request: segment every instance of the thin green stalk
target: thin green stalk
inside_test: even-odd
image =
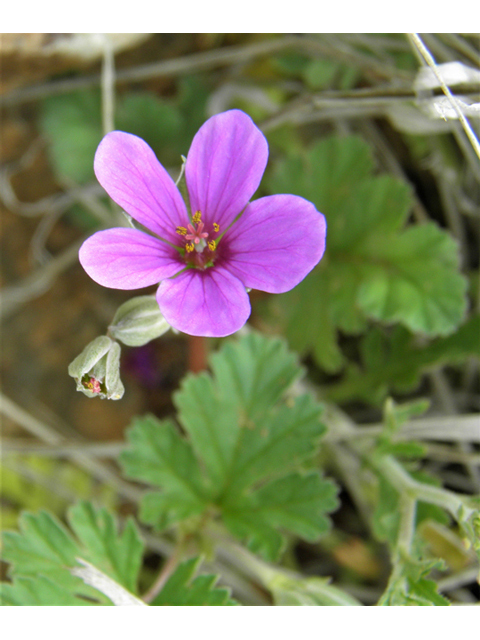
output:
[[[404,572],[404,563],[411,555],[411,550],[415,532],[417,500],[407,493],[403,493],[400,497],[400,519],[398,535],[392,558],[393,567],[385,591],[378,602],[378,605],[386,605],[390,604],[390,596],[397,588],[402,591],[406,590],[407,582]]]
[[[406,555],[410,556],[414,536],[415,534],[416,514],[417,500],[411,497],[408,493],[405,493],[400,496],[400,523],[396,551],[399,560]]]
[[[357,606],[361,604],[357,599],[340,588],[330,585],[328,579],[318,576],[306,577],[297,573],[265,562],[243,547],[221,533],[215,525],[210,523],[208,531],[212,538],[218,542],[217,548],[217,555],[225,562],[233,566],[252,579],[261,583],[263,587],[274,594],[278,592],[295,592],[302,604],[318,604],[319,599],[326,605],[332,605]]]
[[[407,494],[411,499],[429,503],[441,507],[451,514],[456,521],[463,521],[475,512],[475,511],[466,505],[465,500],[456,494],[448,490],[423,483],[415,480],[410,475],[398,461],[393,456],[382,456],[377,460],[373,461],[374,465],[387,479],[397,490],[401,495]]]

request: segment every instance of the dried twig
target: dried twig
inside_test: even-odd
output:
[[[0,392],[0,412],[5,416],[9,418],[22,427],[32,435],[51,445],[61,445],[63,438],[57,431],[45,423],[40,421],[10,399]],[[71,460],[87,470],[96,478],[113,487],[119,495],[136,502],[142,497],[143,492],[133,485],[122,480],[107,466],[84,452],[73,452],[67,455]]]
[[[408,34],[411,41],[423,58],[428,66],[431,68],[437,79],[441,88],[455,111],[462,126],[477,156],[480,160],[480,144],[470,124],[461,110],[457,101],[444,81],[434,59],[417,33]]]
[[[37,298],[47,291],[60,273],[61,273],[74,264],[78,258],[78,251],[84,239],[75,242],[57,256],[45,264],[23,279],[20,284],[6,287],[2,290],[1,297],[0,316],[4,320],[13,314],[26,302]]]

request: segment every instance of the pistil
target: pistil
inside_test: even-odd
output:
[[[201,221],[199,221],[196,228],[191,224],[187,224],[187,229],[188,233],[185,234],[185,239],[192,242],[197,246],[201,241],[206,239],[209,235],[208,233],[203,231],[204,227],[204,223]]]
[[[204,269],[213,266],[215,260],[218,241],[211,238],[212,235],[216,236],[220,230],[218,223],[213,223],[211,233],[205,230],[205,225],[201,218],[201,212],[197,211],[192,217],[191,222],[187,224],[187,227],[180,226],[176,227],[176,233],[184,237],[185,241],[185,261],[190,265],[199,269]]]

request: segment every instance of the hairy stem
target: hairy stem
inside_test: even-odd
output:
[[[407,494],[413,500],[425,502],[439,506],[449,512],[456,521],[463,520],[467,516],[469,511],[473,514],[473,510],[468,507],[462,497],[448,490],[423,483],[415,480],[410,475],[398,461],[393,456],[383,456],[373,463],[376,467],[391,483],[401,495]]]

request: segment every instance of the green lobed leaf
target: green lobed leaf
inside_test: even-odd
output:
[[[212,372],[187,376],[173,399],[179,411],[178,418],[188,437],[184,438],[171,422],[158,422],[152,417],[137,419],[128,433],[130,448],[121,455],[121,462],[128,476],[158,487],[161,491],[147,493],[142,501],[140,516],[142,520],[161,528],[201,514],[218,514],[238,536],[258,539],[257,548],[270,558],[276,557],[284,545],[283,534],[276,529],[283,529],[309,539],[316,539],[329,525],[324,513],[336,507],[334,485],[317,475],[302,475],[306,461],[314,455],[326,429],[319,419],[323,408],[308,395],[282,399],[292,382],[301,372],[295,355],[287,351],[284,341],[252,333],[240,340],[227,343],[211,360]]]
[[[285,158],[267,179],[270,192],[291,192],[311,200],[327,218],[327,251],[321,262],[298,287],[273,302],[282,312],[286,333],[293,346],[303,352],[311,351],[320,365],[329,372],[339,371],[344,361],[338,346],[337,329],[351,335],[365,331],[369,319],[387,323],[399,323],[411,330],[430,336],[444,336],[453,332],[463,319],[466,309],[466,281],[459,272],[458,247],[450,235],[433,224],[405,226],[411,205],[410,189],[406,184],[390,176],[372,176],[373,161],[368,145],[356,136],[326,138],[306,152]]]
[[[4,532],[3,537],[3,559],[11,565],[10,570],[14,577],[35,581],[41,577],[40,584],[32,586],[32,582],[22,582],[10,592],[10,596],[18,599],[33,590],[40,589],[42,585],[48,588],[45,596],[39,595],[39,598],[49,598],[53,595],[51,583],[58,586],[73,597],[90,598],[94,601],[102,601],[101,595],[69,572],[68,567],[74,567],[77,563],[76,559],[81,553],[78,544],[58,520],[47,512],[42,511],[36,514],[23,513],[19,520],[20,532]]]
[[[82,90],[68,94],[48,97],[42,102],[40,124],[50,142],[49,152],[53,167],[57,175],[71,179],[78,183],[84,183],[94,178],[93,160],[96,149],[102,138],[101,103],[99,91],[86,91]]]
[[[319,207],[323,205],[319,210],[326,215],[331,211],[335,211],[351,194],[352,185],[368,177],[373,169],[373,159],[369,146],[360,138],[356,136],[351,136],[343,138],[333,136],[323,140],[301,155],[290,157],[277,164],[274,172],[268,180],[269,190],[273,193],[290,193],[298,195],[313,202]],[[331,220],[327,218],[329,235],[333,223],[337,237],[345,227],[345,223],[337,216]]]
[[[120,535],[117,530],[113,515],[103,509],[96,510],[89,502],[81,502],[69,511],[68,520],[76,538],[52,516],[45,511],[35,515],[23,513],[20,523],[20,532],[8,532],[4,534],[4,560],[11,564],[10,570],[13,575],[12,583],[0,583],[1,604],[5,606],[52,606],[111,605],[112,601],[125,604],[126,596],[134,603],[135,597],[130,595],[137,591],[137,580],[143,552],[143,545],[132,519],[128,521]],[[218,577],[211,575],[195,576],[200,563],[200,558],[194,558],[181,564],[169,579],[152,605],[234,605],[239,604],[231,599],[228,589],[214,587]],[[82,558],[80,564],[76,558]]]
[[[336,497],[337,490],[335,485],[331,482],[322,478],[316,471],[305,475],[291,474],[264,485],[257,491],[251,495],[257,511],[262,514],[265,521],[273,527],[285,529],[296,533],[303,538],[310,541],[316,541],[321,534],[328,530],[331,521],[323,515],[337,508],[338,504]]]
[[[367,177],[352,185],[352,191],[341,202],[337,203],[338,213],[333,215],[333,222],[329,227],[329,237],[336,253],[346,252],[358,254],[368,261],[371,256],[371,252],[385,250],[387,257],[390,253],[390,247],[387,243],[377,244],[376,240],[382,238],[391,240],[395,233],[401,230],[407,220],[411,205],[411,193],[408,185],[388,175],[380,175],[373,177]],[[349,255],[341,254],[341,262],[349,260]]]
[[[343,366],[344,357],[338,345],[337,328],[333,315],[332,307],[324,302],[331,296],[329,292],[332,285],[325,270],[314,269],[311,274],[288,294],[288,302],[289,306],[286,319],[286,334],[292,348],[300,353],[305,353],[312,349],[317,362],[327,371],[337,371]],[[280,314],[285,313],[286,305],[283,296],[276,296],[271,304],[280,309]],[[364,323],[360,316],[360,328]],[[341,278],[338,285],[342,286]],[[350,311],[348,317],[353,316]]]
[[[470,357],[480,358],[480,315],[472,315],[453,335],[433,340],[427,344],[420,345],[411,333],[399,326],[389,333],[379,327],[373,328],[365,335],[360,344],[362,363],[360,367],[354,364],[349,365],[342,380],[328,389],[327,394],[332,401],[340,402],[353,398],[368,401],[382,402],[390,388],[400,392],[410,391],[418,384],[422,372],[434,366],[446,364],[460,364]]]
[[[278,530],[289,531],[309,541],[315,541],[329,529],[330,522],[325,513],[333,511],[338,505],[335,484],[322,478],[316,471],[305,475],[291,474],[268,483],[246,497],[235,506],[226,506],[223,515],[226,525],[234,535],[247,540],[250,550],[259,552],[270,560],[275,560],[284,547],[285,540]]]
[[[202,74],[198,72],[192,75],[183,76],[178,79],[178,97],[176,101],[176,105],[182,117],[182,125],[180,133],[176,141],[178,152],[186,156],[192,141],[199,128],[203,125],[208,116],[207,109],[207,104],[211,94],[211,89],[209,85],[211,81],[207,74]]]
[[[309,394],[297,398],[288,405],[279,407],[278,411],[262,420],[260,432],[257,428],[243,430],[243,438],[229,472],[227,496],[233,496],[263,478],[273,475],[283,474],[292,469],[300,469],[304,460],[314,454],[318,447],[318,440],[327,430],[319,420],[322,410]]]
[[[162,529],[182,519],[200,513],[206,508],[209,494],[198,463],[189,442],[180,436],[174,424],[168,420],[162,422],[151,416],[134,419],[133,425],[127,432],[127,439],[131,447],[121,454],[120,461],[127,476],[161,488],[161,493],[147,494],[142,502],[141,517]]]
[[[33,577],[15,577],[11,583],[0,582],[0,602],[2,606],[96,606],[98,603],[92,599],[83,599],[65,588],[62,584],[57,583],[46,577],[40,575]]]
[[[440,336],[449,334],[461,323],[466,311],[466,295],[467,283],[464,277],[458,272],[457,245],[453,238],[432,223],[419,226],[410,227],[392,239],[388,247],[370,247],[364,255],[363,277],[357,293],[358,303],[367,316],[387,323],[400,322],[413,331],[432,336]]]
[[[181,391],[175,395],[175,403],[180,410],[179,419],[189,434],[196,456],[204,461],[207,472],[214,486],[221,489],[233,461],[241,428],[239,411],[241,410],[228,394],[228,390],[220,390],[216,388],[210,374],[201,374],[196,376],[187,376],[182,383]]]
[[[177,103],[164,101],[154,94],[147,91],[132,91],[120,96],[116,107],[115,125],[117,129],[140,136],[151,146],[163,163],[180,163],[181,154],[186,155],[194,134],[204,119],[206,97],[203,85],[199,79],[182,78]],[[48,97],[42,103],[41,108],[40,125],[49,142],[49,153],[53,168],[58,176],[83,183],[94,179],[93,161],[96,150],[103,136],[101,99],[100,92],[92,89],[73,92],[68,94]]]
[[[397,566],[394,579],[390,580],[389,585],[379,601],[377,605],[386,606],[449,606],[450,602],[438,593],[438,587],[436,582],[427,578],[432,569],[437,568],[443,568],[443,562],[436,560],[431,560],[404,558],[401,566]]]
[[[218,385],[224,390],[225,395],[233,400],[241,407],[246,420],[253,420],[264,415],[275,404],[291,385],[293,381],[303,373],[296,355],[288,350],[284,340],[273,338],[268,338],[258,333],[252,333],[237,341],[228,342],[222,350],[211,357],[211,366]]]
[[[61,566],[67,565],[74,566],[75,558],[78,553],[78,547],[70,534],[56,518],[42,510],[38,514],[22,513],[19,522],[20,532],[6,532],[3,536],[3,551],[4,559],[13,566],[14,570],[20,575],[30,576],[39,573],[47,575],[56,574]]]
[[[252,505],[247,501],[237,506],[237,510],[231,509],[225,509],[222,514],[222,518],[225,525],[232,534],[241,540],[246,542],[249,549],[253,552],[262,555],[265,559],[270,560],[278,559],[285,547],[285,538],[276,529],[272,527],[262,518],[262,514],[252,509]]]
[[[128,93],[119,102],[116,114],[116,123],[118,128],[138,136],[147,141],[154,151],[158,153],[168,144],[175,140],[181,132],[182,126],[182,118],[177,108],[162,100],[154,94],[146,91]]]
[[[105,508],[95,509],[91,503],[83,501],[79,503],[70,509],[68,515],[69,523],[83,547],[88,550],[88,558],[93,564],[131,592],[137,593],[137,579],[141,567],[144,545],[133,520],[129,518],[126,522],[121,534],[117,534],[117,527],[114,516]]]
[[[136,592],[136,585],[143,552],[143,543],[132,520],[127,521],[122,533],[118,533],[114,517],[105,509],[96,509],[88,502],[82,501],[69,511],[68,520],[76,538],[52,515],[44,511],[35,514],[23,513],[19,521],[20,532],[6,532],[3,537],[3,559],[11,565],[10,570],[15,579],[11,589],[6,589],[7,597],[18,603],[24,597],[28,601],[21,604],[33,604],[31,593],[36,592],[40,603],[47,604],[83,604],[84,599],[92,603],[110,604],[109,600],[99,592],[71,573],[70,569],[78,566],[77,558],[83,558],[96,565],[99,569],[132,592]],[[59,588],[64,593],[61,599],[57,598]]]
[[[152,606],[208,606],[237,605],[238,603],[230,598],[229,590],[215,587],[218,577],[214,575],[202,575],[194,577],[198,569],[201,562],[201,558],[197,557],[185,561],[180,564],[169,578],[160,592],[151,603]]]
[[[217,354],[212,357],[213,376],[204,373],[186,378],[174,399],[179,411],[179,419],[191,438],[196,454],[203,462],[218,499],[228,502],[232,497],[261,479],[296,468],[316,451],[318,439],[326,429],[318,419],[322,408],[309,397],[304,396],[286,404],[279,403],[280,397],[300,372],[295,356],[287,352],[283,340],[268,339],[258,334],[251,334],[237,343],[229,343]]]
[[[420,578],[415,581],[409,579],[409,596],[414,598],[418,604],[425,606],[449,606],[451,602],[438,593],[438,584],[433,580],[429,580],[424,578]]]

